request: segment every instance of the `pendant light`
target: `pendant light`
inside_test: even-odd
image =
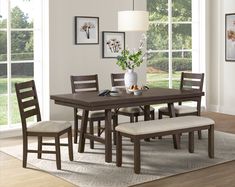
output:
[[[146,31],[148,30],[149,22],[149,13],[146,11],[138,11],[134,10],[134,0],[133,1],[133,10],[129,11],[119,11],[118,14],[118,30],[121,31]]]

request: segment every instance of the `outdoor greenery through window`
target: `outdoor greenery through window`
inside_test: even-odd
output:
[[[34,15],[33,13],[35,9],[34,6],[34,0],[0,0],[0,126],[15,124],[20,123],[20,118],[16,96],[14,86],[15,82],[21,82],[33,79],[34,75]]]
[[[192,17],[192,2],[195,0],[147,0],[147,9],[149,12],[149,22],[150,20],[149,30],[147,33],[147,49],[149,52],[147,62],[147,84],[151,87],[160,87],[179,88],[181,71],[185,71],[192,72],[192,55],[193,51],[192,42],[192,24],[193,26]]]

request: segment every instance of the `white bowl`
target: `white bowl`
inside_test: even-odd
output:
[[[137,96],[142,95],[142,90],[135,90],[134,92],[134,96],[135,95]]]

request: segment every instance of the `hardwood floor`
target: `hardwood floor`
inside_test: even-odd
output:
[[[185,173],[146,183],[140,185],[136,185],[136,187],[153,187],[157,186],[162,187],[213,187],[235,187],[235,161],[231,161],[226,163],[191,172]],[[29,165],[28,169],[22,168],[22,161],[15,158],[4,153],[0,152],[0,186],[5,187],[11,187],[15,186],[20,187],[44,187],[42,186],[51,187],[55,186],[60,187],[73,187],[74,185],[61,179],[51,175],[47,173],[33,168]],[[208,116],[216,121],[215,129],[226,132],[235,133],[235,116],[209,112],[203,114],[203,116]],[[20,136],[15,138],[1,139],[0,146],[9,146],[14,145],[21,144],[21,140]],[[29,141],[35,141],[34,139]]]

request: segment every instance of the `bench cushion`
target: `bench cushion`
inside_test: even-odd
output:
[[[197,112],[197,108],[195,107],[188,106],[182,105],[176,105],[175,107],[174,105],[175,113],[178,114],[184,114]],[[159,111],[166,113],[168,112],[168,107],[161,107],[160,109],[159,107]]]
[[[71,125],[69,122],[59,121],[41,121],[39,122],[38,122],[32,125],[27,128],[27,132],[42,132],[53,133],[57,133],[62,131],[72,126]]]
[[[142,135],[147,134],[164,132],[168,131],[184,129],[196,127],[200,127],[214,124],[215,122],[211,119],[203,117],[197,116],[182,116],[184,117],[168,118],[158,120],[144,121],[136,123],[124,123],[119,125],[114,129],[117,131],[132,135]]]

